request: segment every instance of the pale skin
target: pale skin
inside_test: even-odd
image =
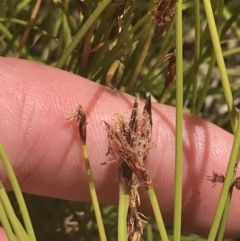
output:
[[[73,113],[80,103],[87,113],[87,144],[96,187],[100,203],[116,204],[118,199],[117,164],[99,165],[110,160],[106,155],[108,142],[103,120],[111,123],[113,116],[120,111],[125,112],[130,115],[134,101],[134,97],[99,85],[78,76],[53,68],[27,61],[7,58],[0,58],[0,111],[1,115],[0,128],[0,140],[3,144],[11,161],[23,191],[29,193],[66,199],[70,200],[91,201],[84,167],[77,124],[74,120],[70,123],[64,118],[69,114]],[[202,235],[207,235],[212,221],[222,185],[218,183],[214,188],[211,182],[207,180],[207,175],[211,175],[213,170],[219,173],[225,174],[233,140],[233,135],[210,123],[193,115],[185,113],[184,118],[183,172],[184,176],[183,185],[183,230]],[[173,220],[174,190],[175,108],[158,104],[153,104],[153,133],[152,140],[153,144],[148,159],[147,166],[152,177],[166,224],[171,225]],[[239,225],[240,213],[239,203],[240,197],[240,192],[235,187],[234,190],[226,233],[228,237],[240,237]],[[152,215],[151,208],[144,190],[140,188],[141,202],[141,212],[146,215]],[[6,188],[10,188],[6,174],[0,164],[0,176]],[[6,240],[4,232],[0,230],[0,240]],[[140,109],[143,109],[144,102],[140,100]],[[238,171],[236,176],[240,176]]]

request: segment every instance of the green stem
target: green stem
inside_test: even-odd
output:
[[[63,66],[66,62],[68,58],[69,57],[80,42],[86,33],[92,25],[97,19],[100,15],[105,9],[112,1],[110,0],[104,0],[100,2],[100,3],[93,13],[90,16],[80,30],[76,35],[72,41],[65,50],[64,53],[59,60],[56,65],[57,68],[62,68]]]
[[[5,24],[0,23],[0,32],[3,37],[4,35],[4,39],[5,37],[6,39],[11,41],[13,39],[13,35],[12,34],[4,25]],[[19,45],[19,41],[15,40],[14,42],[13,40],[13,45],[16,49]]]
[[[223,54],[224,57],[226,57],[238,54],[240,53],[240,47],[236,47],[236,48],[229,49],[224,51]],[[210,61],[210,57],[209,57],[205,59],[205,62],[209,62]]]
[[[233,187],[231,187],[229,192],[228,193],[226,202],[223,214],[219,228],[217,235],[216,241],[222,241],[224,237],[225,230],[227,222],[227,219],[230,207],[231,199],[232,195]]]
[[[153,186],[148,189],[148,194],[155,217],[160,234],[161,238],[162,241],[168,241],[168,237],[163,220],[162,216],[158,202]]]
[[[28,241],[32,240],[30,238],[25,231],[19,221],[14,211],[10,201],[5,190],[1,181],[0,182],[0,200],[5,211],[8,219],[10,222],[16,235],[19,240],[20,241]]]
[[[183,1],[179,0],[176,5],[176,130],[175,163],[175,185],[174,208],[174,241],[181,241],[181,224],[182,202],[182,133],[183,119],[182,115],[183,109],[183,76],[182,49],[182,2]]]
[[[1,223],[4,230],[5,231],[9,241],[16,241],[16,238],[14,234],[11,226],[8,219],[5,211],[1,201],[0,202],[0,223]]]
[[[36,241],[36,238],[34,232],[29,215],[23,196],[16,177],[13,169],[9,160],[2,144],[0,142],[0,156],[2,160],[7,173],[17,200],[23,219],[28,235],[32,241]]]
[[[191,112],[194,113],[195,113],[196,103],[197,97],[198,79],[198,69],[199,65],[200,47],[200,22],[200,4],[199,0],[195,0],[195,8],[194,6],[195,12],[195,39],[194,58],[194,68],[193,87],[193,94],[192,99]]]
[[[129,196],[125,193],[123,188],[121,182],[119,182],[119,203],[118,220],[118,241],[126,241],[127,239],[127,223],[126,225],[127,218],[127,214],[128,204],[127,206],[128,197],[126,196]]]
[[[155,28],[155,25],[153,24],[151,24],[149,32],[144,46],[143,49],[139,58],[136,66],[132,77],[129,86],[128,85],[127,90],[130,94],[136,83],[137,78],[139,74],[142,69],[142,66],[146,57],[148,53],[148,52],[152,39]]]
[[[215,65],[216,59],[215,60],[215,55],[216,54],[212,53],[211,60],[209,65],[207,74],[204,80],[204,85],[199,95],[199,98],[196,109],[195,108],[195,113],[197,116],[200,112],[203,104],[205,100],[206,96],[210,83],[211,77],[212,79],[212,73]]]
[[[152,224],[148,223],[146,229],[146,241],[152,241],[154,236],[153,235]]]
[[[230,114],[230,118],[232,126],[233,132],[235,131],[235,127],[236,123],[235,122],[236,112],[234,107],[233,98],[231,90],[225,64],[218,34],[217,29],[215,22],[212,8],[211,3],[211,1],[207,0],[203,0],[205,10],[208,24],[211,37],[214,50],[218,67],[220,74],[224,93],[228,109]]]
[[[189,92],[192,85],[192,79],[194,78],[196,65],[192,65],[189,72],[185,77],[185,82],[184,80],[186,87],[184,93],[184,99],[183,103],[185,103],[187,98],[188,98]],[[210,37],[209,36],[209,30],[207,25],[204,30],[203,32],[202,30],[200,41],[200,49],[199,54],[200,58],[197,66],[199,66],[204,60],[203,54],[202,56],[203,48],[206,47],[206,44]],[[218,0],[212,0],[211,2],[214,9],[216,8]]]
[[[231,153],[226,175],[221,193],[218,203],[214,218],[208,237],[208,241],[210,241],[215,240],[223,214],[225,207],[226,202],[229,191],[232,184],[235,172],[235,168],[238,160],[239,149],[240,145],[240,124],[239,119],[237,122],[236,120],[237,126],[237,128]]]
[[[199,100],[197,104],[197,107],[195,111],[195,114],[199,114],[200,111],[204,102],[210,82],[215,64],[216,61],[214,52],[212,50],[211,60],[209,66],[208,72],[204,82],[204,86],[199,96]],[[217,30],[219,38],[220,38],[221,34],[221,28],[223,17],[224,1],[219,1],[218,7],[217,24]]]
[[[88,156],[89,157],[86,145],[82,145],[82,149],[83,153],[85,166],[88,180],[91,197],[93,204],[94,212],[95,212],[98,229],[101,241],[107,241],[107,240],[104,227],[100,209],[98,200],[95,187],[93,180],[90,164],[89,160]]]

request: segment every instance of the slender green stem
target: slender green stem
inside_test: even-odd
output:
[[[19,221],[14,211],[10,201],[5,190],[1,181],[0,182],[0,200],[7,215],[7,219],[8,218],[19,241],[28,241],[32,240],[30,238],[25,231]]]
[[[211,58],[209,66],[208,72],[204,81],[204,86],[199,96],[199,100],[197,104],[197,107],[195,111],[195,114],[199,114],[200,111],[202,107],[204,101],[206,97],[207,92],[210,82],[215,64],[216,61],[214,52],[212,52]],[[224,1],[219,1],[218,7],[217,24],[217,30],[219,38],[220,38],[221,34],[221,28],[223,17]]]
[[[158,202],[153,186],[148,189],[148,194],[155,217],[160,234],[161,238],[162,241],[168,241],[168,237],[165,226],[163,221],[162,216]]]
[[[86,33],[92,25],[97,19],[100,15],[105,9],[112,1],[110,0],[104,0],[100,2],[98,6],[95,10],[90,16],[72,41],[68,46],[59,60],[56,65],[57,68],[62,68],[63,66],[66,62],[68,58],[72,53],[76,47],[82,39]]]
[[[127,90],[130,94],[136,83],[137,78],[139,74],[142,69],[142,66],[146,57],[148,53],[148,52],[152,39],[155,28],[155,25],[151,23],[147,38],[144,46],[140,56],[137,62],[137,64],[135,68],[134,72],[129,85],[127,88]]]
[[[236,48],[229,49],[223,52],[223,56],[226,57],[238,54],[240,53],[240,47],[236,47]],[[205,59],[205,62],[209,62],[211,57],[209,57]]]
[[[146,229],[146,241],[152,241],[154,236],[153,235],[152,224],[148,223]]]
[[[127,222],[126,224],[127,218],[127,214],[128,204],[127,206],[128,196],[124,191],[124,187],[123,189],[121,182],[119,182],[119,203],[118,220],[118,241],[126,241],[127,239]]]
[[[69,27],[66,14],[63,11],[62,13],[62,30],[64,34],[64,37],[63,35],[65,44],[67,47],[71,42],[72,40],[70,27]]]
[[[104,227],[100,209],[98,200],[95,187],[93,180],[90,164],[89,160],[88,156],[89,157],[86,145],[82,145],[82,149],[83,153],[85,166],[88,180],[90,191],[91,196],[93,204],[94,212],[95,212],[98,229],[101,241],[107,241],[107,240]]]
[[[161,47],[162,49],[160,53],[156,56],[156,61],[152,66],[151,68],[153,69],[157,69],[159,65],[163,62],[165,57],[173,47],[175,43],[175,39],[173,38],[172,34],[174,30],[175,23],[175,19],[174,17],[167,31],[162,43],[160,44],[162,45]],[[147,82],[151,82],[150,80],[152,76],[152,71],[148,71],[148,73],[142,77],[141,83],[138,86],[136,92],[140,92],[143,88],[145,86],[149,83]],[[160,101],[162,101],[161,97],[159,102],[163,103],[165,103]]]
[[[212,72],[215,65],[216,59],[215,60],[215,55],[213,52],[212,55],[211,60],[209,65],[207,74],[204,80],[204,85],[199,95],[199,99],[195,110],[195,114],[198,115],[200,112],[203,104],[205,100],[206,96],[210,83],[210,81],[212,77]]]
[[[66,15],[69,27],[75,32],[78,30],[76,21],[72,15],[71,14],[68,8],[68,1],[64,1],[66,0],[62,1],[59,1],[54,4],[58,5],[59,9],[61,9],[61,11],[62,11],[64,15]]]
[[[224,93],[228,109],[230,114],[230,118],[232,126],[233,131],[235,131],[235,127],[236,123],[235,122],[236,112],[234,108],[233,98],[231,90],[225,64],[218,34],[215,22],[212,8],[211,3],[211,1],[207,0],[203,0],[205,10],[208,24],[211,37],[214,50],[218,67],[220,74]]]
[[[208,237],[208,241],[210,241],[215,240],[219,227],[223,214],[228,194],[233,181],[233,177],[235,173],[235,168],[237,163],[239,150],[240,144],[240,124],[239,119],[237,122],[236,120],[237,126],[237,128],[233,145],[227,170],[226,175],[221,193],[218,203],[214,218]]]
[[[127,42],[125,46],[120,47],[121,50],[119,50],[119,46],[115,46],[111,52],[111,59],[107,61],[104,61],[104,64],[101,60],[101,58],[99,58],[97,63],[96,65],[97,67],[97,64],[101,63],[101,70],[94,76],[90,79],[96,80],[95,81],[99,79],[103,74],[107,65],[109,69],[110,64],[114,61],[113,60],[120,58],[120,57],[129,47],[130,46],[134,45],[135,42],[139,40],[139,39],[144,33],[148,31],[148,25],[145,25],[142,30],[135,35],[128,41]]]
[[[2,225],[4,229],[4,231],[5,231],[9,241],[16,241],[16,238],[14,234],[11,226],[8,219],[5,211],[1,201],[0,202],[0,222]]]
[[[226,202],[223,214],[219,228],[217,235],[216,241],[222,241],[224,237],[225,230],[227,222],[227,219],[230,207],[231,200],[233,188],[233,187],[234,186],[230,187],[230,191],[228,193]]]
[[[199,66],[202,62],[204,59],[203,54],[202,56],[203,48],[206,47],[206,44],[210,37],[209,36],[209,30],[207,24],[204,30],[201,34],[200,45],[200,55],[199,53],[200,58],[197,66]],[[189,72],[186,77],[184,82],[186,83],[186,87],[184,93],[184,100],[183,102],[184,104],[189,94],[190,89],[192,84],[192,79],[194,78],[196,65],[192,65],[192,66]],[[212,0],[211,2],[214,9],[216,8],[218,0]]]
[[[2,160],[7,173],[17,200],[23,219],[27,232],[29,236],[32,241],[36,241],[36,238],[34,232],[29,215],[23,196],[16,177],[13,169],[9,160],[2,144],[0,142],[0,156]]]
[[[223,34],[226,34],[227,30],[229,30],[231,27],[232,32],[233,30],[234,36],[235,34],[238,40],[240,38],[240,34],[239,27],[236,20],[239,18],[240,13],[237,8],[236,10],[235,8],[235,10],[230,12],[227,7],[225,8],[224,9],[224,16],[226,20],[227,20],[223,29]]]
[[[4,22],[3,23],[7,22],[16,23],[20,25],[26,26],[28,22],[20,19],[14,18],[4,18],[0,17],[0,22]],[[48,36],[54,39],[55,38],[54,35],[51,35],[46,31],[42,29],[35,25],[32,28],[32,29],[37,31],[41,33],[42,35],[47,36]]]
[[[194,2],[195,4],[195,8],[194,6],[195,12],[195,38],[194,57],[194,68],[193,87],[193,94],[192,99],[191,112],[194,113],[195,113],[196,102],[197,98],[198,80],[198,69],[199,65],[200,47],[200,30],[201,32],[200,25],[200,4],[199,0],[195,0]]]
[[[117,44],[119,47],[123,46],[126,40],[126,36],[131,36],[133,32],[136,27],[133,29],[130,28],[132,22],[131,21],[131,15],[135,13],[133,12],[135,8],[134,7],[134,2],[131,7],[129,5],[129,9],[126,13],[124,17],[124,23],[125,27],[122,30],[118,38],[117,39]],[[141,22],[142,22],[142,24],[141,25],[137,24],[135,25],[139,26],[143,25],[143,21],[145,18],[143,17]],[[147,15],[144,16],[148,17]],[[136,5],[136,2],[135,3]]]
[[[183,1],[179,0],[176,5],[176,135],[175,158],[175,185],[174,208],[174,241],[181,241],[181,224],[182,202],[182,133],[183,119],[182,115],[183,107],[183,76],[182,49],[182,2]]]
[[[6,39],[11,40],[13,39],[13,36],[11,32],[1,23],[0,24],[0,32]],[[19,45],[19,41],[15,40],[13,43],[13,45],[16,49]]]

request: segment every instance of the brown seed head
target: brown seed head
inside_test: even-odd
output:
[[[177,0],[162,0],[159,5],[157,1],[156,4],[156,10],[152,12],[152,16],[153,15],[152,19],[158,26],[158,33],[160,36],[162,35],[173,18],[175,14],[175,7]]]
[[[66,117],[66,118],[68,121],[72,121],[75,117],[77,120],[78,124],[79,134],[81,138],[84,145],[86,144],[86,115],[84,110],[82,106],[80,104],[75,111],[75,112]]]
[[[223,175],[219,173],[217,173],[213,171],[211,176],[207,176],[207,180],[211,181],[214,187],[215,185],[216,187],[216,183],[218,183],[216,182],[223,183],[225,178],[224,175]]]
[[[143,113],[139,113],[138,109],[139,97],[137,94],[133,107],[133,110],[129,121],[122,115],[118,115],[118,116],[113,125],[111,125],[105,122],[108,139],[109,143],[107,155],[110,154],[113,159],[119,162],[119,181],[121,181],[123,185],[127,187],[131,182],[132,177],[132,173],[134,173],[140,181],[147,186],[151,186],[152,184],[148,170],[144,167],[144,162],[148,155],[151,144],[152,119],[151,116],[151,101],[149,96],[147,100],[144,108]]]
[[[240,190],[240,177],[237,177],[234,182],[234,186],[239,190]]]

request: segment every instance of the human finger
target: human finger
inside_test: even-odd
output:
[[[0,58],[1,71],[0,82],[0,109],[2,116],[0,124],[0,138],[7,151],[23,191],[29,193],[73,200],[90,201],[90,198],[76,123],[69,123],[65,120],[65,116],[74,111],[78,104],[81,104],[87,113],[87,143],[91,165],[99,199],[101,203],[117,203],[118,195],[117,164],[100,166],[100,163],[110,160],[106,155],[108,144],[107,137],[103,121],[111,122],[115,114],[122,111],[129,115],[131,111],[134,100],[132,96],[115,91],[109,89],[80,77],[64,71],[27,61],[5,58]],[[206,180],[206,175],[211,174],[213,170],[221,173],[225,173],[233,141],[233,136],[214,125],[190,114],[184,113],[183,155],[183,228],[195,233],[206,234],[212,222],[217,203],[220,194],[221,184],[213,188],[210,182]],[[153,131],[152,140],[153,146],[149,155],[147,165],[153,180],[164,218],[167,224],[172,224],[173,216],[174,185],[175,135],[175,108],[158,104],[153,104]],[[239,236],[238,221],[240,214],[238,207],[239,193],[234,191],[227,228],[227,234],[231,236]],[[151,213],[151,208],[143,189],[141,201],[144,212]],[[10,188],[7,176],[1,166],[0,174],[5,186]],[[143,101],[140,105],[142,109]]]

